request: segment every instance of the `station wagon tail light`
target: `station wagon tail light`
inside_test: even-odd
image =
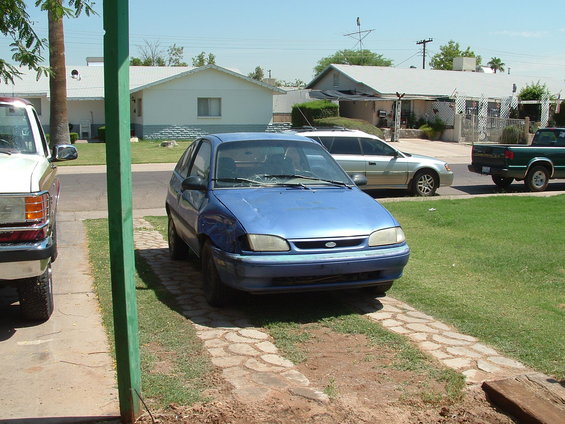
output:
[[[289,251],[290,249],[288,242],[284,239],[277,236],[270,235],[254,234],[248,234],[247,237],[250,249],[257,252],[278,252]]]
[[[373,247],[378,246],[388,245],[401,243],[405,241],[405,235],[401,227],[391,227],[387,228],[373,232],[369,237],[369,246]]]

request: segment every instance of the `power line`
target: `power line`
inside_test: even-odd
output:
[[[423,69],[425,69],[426,51],[426,44],[431,42],[434,40],[430,38],[426,40],[421,40],[415,43],[418,45],[423,45],[422,63]]]

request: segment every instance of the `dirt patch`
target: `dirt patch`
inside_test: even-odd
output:
[[[407,370],[394,367],[395,354],[388,349],[369,343],[365,336],[337,333],[321,326],[314,326],[308,329],[311,338],[302,347],[306,354],[306,360],[298,365],[298,369],[310,380],[313,386],[325,391],[331,398],[326,404],[291,395],[287,392],[280,392],[264,401],[253,404],[241,403],[233,396],[230,385],[221,379],[215,378],[207,394],[215,401],[188,407],[172,405],[167,410],[152,414],[158,423],[247,424],[271,423],[276,424],[299,423],[333,424],[382,423],[390,424],[419,423],[470,423],[509,424],[515,422],[491,406],[480,388],[468,386],[460,397],[449,397],[446,393],[445,383],[425,376],[420,370]],[[145,415],[140,418],[140,423],[152,423],[151,417]]]

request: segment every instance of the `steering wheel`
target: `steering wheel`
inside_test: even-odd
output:
[[[0,138],[0,147],[13,147],[12,143],[10,141]]]

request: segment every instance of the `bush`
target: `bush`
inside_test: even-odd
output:
[[[338,117],[339,109],[338,105],[326,100],[319,100],[293,105],[291,117],[293,127],[312,126],[315,120],[330,117]]]
[[[441,137],[446,127],[446,125],[441,118],[437,117],[431,122],[429,122],[419,127],[419,130],[422,131],[423,135],[427,138],[431,140],[437,140],[441,139]]]
[[[317,127],[343,127],[343,128],[359,130],[376,136],[382,139],[384,139],[383,131],[379,128],[371,124],[370,122],[358,119],[354,119],[342,117],[327,117],[329,118],[317,119],[312,123]]]
[[[70,140],[71,144],[74,144],[78,138],[78,133],[72,132],[70,134]]]
[[[103,142],[105,142],[105,126],[102,126],[98,128],[98,139]]]
[[[504,128],[498,140],[498,144],[526,144],[526,139],[523,130],[516,126],[511,125]]]

